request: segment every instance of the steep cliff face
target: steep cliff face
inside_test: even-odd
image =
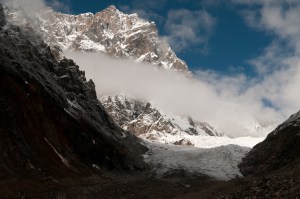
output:
[[[8,23],[4,29],[3,27],[6,22],[1,3],[0,5],[0,90],[1,94],[0,101],[0,173],[1,179],[12,176],[19,177],[32,177],[37,178],[50,176],[61,177],[91,174],[96,171],[98,167],[125,169],[142,169],[144,165],[140,155],[147,150],[136,137],[118,127],[106,112],[96,97],[93,81],[86,81],[84,74],[72,60],[62,59],[59,63],[55,58],[50,49],[39,37],[32,32]]]
[[[45,41],[52,45],[58,45],[64,49],[84,51],[102,52],[116,58],[131,58],[141,62],[148,62],[159,67],[188,74],[190,73],[185,63],[177,57],[168,44],[159,38],[156,26],[154,22],[148,22],[142,19],[136,14],[127,15],[121,12],[114,6],[111,6],[106,9],[95,14],[89,13],[77,15],[71,15],[54,12],[50,10],[41,14],[37,23],[37,26],[41,26],[41,32]]]
[[[264,141],[255,146],[243,160],[239,167],[244,175],[251,175],[249,174],[259,175],[276,171],[277,170],[296,170],[300,171],[300,111],[289,118],[289,119],[279,126],[272,132],[270,133]]]

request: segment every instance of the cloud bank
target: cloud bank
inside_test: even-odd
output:
[[[256,82],[249,83],[246,77],[242,76],[236,77],[226,77],[216,76],[207,72],[198,72],[195,78],[187,78],[182,75],[157,69],[150,65],[134,62],[130,60],[116,60],[97,53],[84,53],[66,52],[66,56],[75,60],[82,70],[85,70],[87,77],[92,79],[95,83],[98,96],[119,94],[124,93],[135,96],[153,102],[165,112],[182,115],[189,115],[198,120],[208,122],[216,126],[227,135],[235,137],[244,136],[264,136],[281,121],[283,120],[283,116],[280,112],[273,108],[265,106],[261,94],[256,92]],[[255,127],[259,124],[271,127],[266,132]],[[250,89],[248,84],[251,84]]]

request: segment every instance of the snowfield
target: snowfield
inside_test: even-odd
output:
[[[189,176],[205,175],[220,180],[229,180],[233,178],[242,176],[238,168],[238,165],[246,154],[250,151],[251,147],[246,147],[244,145],[254,147],[252,146],[263,140],[263,138],[253,138],[249,137],[241,138],[215,137],[207,136],[203,136],[203,138],[197,142],[202,148],[187,146],[183,146],[171,145],[153,142],[145,141],[145,143],[150,150],[144,155],[144,159],[151,167],[153,174],[158,177],[162,177],[174,174],[177,172],[183,172]],[[236,145],[241,144],[242,146]]]

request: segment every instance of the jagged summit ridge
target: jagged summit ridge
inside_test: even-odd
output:
[[[131,58],[141,62],[147,62],[169,70],[177,71],[186,74],[190,74],[186,63],[178,58],[167,43],[159,38],[158,32],[155,23],[146,21],[142,19],[136,14],[125,14],[112,5],[102,11],[94,14],[88,13],[76,15],[64,14],[50,10],[40,14],[37,24],[41,27],[40,31],[42,34],[45,41],[51,45],[58,45],[64,49],[84,51],[102,52],[116,58]]]

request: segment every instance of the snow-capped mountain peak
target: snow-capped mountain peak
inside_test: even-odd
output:
[[[159,38],[157,28],[154,22],[149,22],[141,18],[136,14],[125,14],[117,9],[114,5],[94,14],[88,13],[76,15],[64,14],[58,12],[50,11],[45,12],[40,15],[37,25],[40,29],[41,34],[46,42],[51,45],[57,45],[64,49],[91,52],[102,52],[112,57],[121,58],[129,58],[134,59],[139,62],[147,62],[162,68],[169,70],[177,71],[189,75],[191,74],[185,62],[179,59],[166,42]]]

